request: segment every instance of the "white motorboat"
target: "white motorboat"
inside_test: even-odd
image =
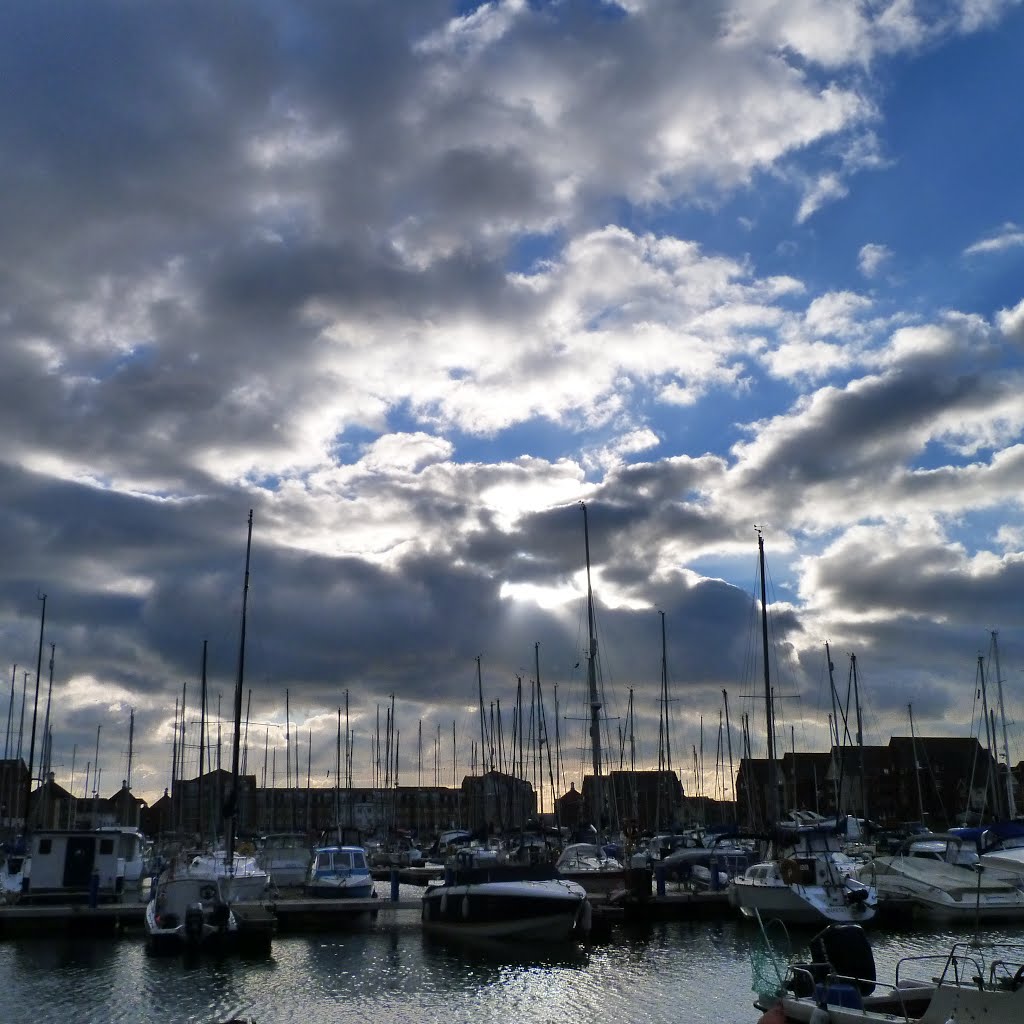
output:
[[[23,846],[19,845],[0,853],[0,903],[13,902],[19,898],[23,887],[23,881],[26,876],[24,870],[27,859]]]
[[[881,906],[888,911],[935,920],[1024,920],[1024,896],[1019,875],[980,861],[974,844],[961,834],[941,833],[916,837],[907,841],[897,854],[877,857],[859,869],[858,878],[876,887]]]
[[[604,893],[623,888],[625,884],[625,869],[621,861],[607,853],[600,845],[592,843],[574,843],[565,847],[556,862],[555,868],[558,878],[574,881],[579,884],[589,893]]]
[[[961,837],[967,842],[973,844],[980,857],[981,864],[987,868],[993,868],[1006,874],[1016,876],[1024,881],[1024,823],[1014,822],[996,822],[980,827],[951,829],[952,833]]]
[[[308,895],[320,898],[348,898],[352,899],[369,898],[373,896],[373,882],[364,849],[357,846],[329,846],[318,848],[314,851],[305,883],[305,890]]]
[[[157,881],[154,893],[147,905],[144,921],[148,949],[156,953],[194,951],[205,945],[224,942],[237,933],[237,921],[221,891],[219,879],[213,878],[202,878],[197,874],[173,874],[168,871]]]
[[[270,882],[268,874],[258,863],[256,857],[238,852],[234,853],[230,863],[230,870],[226,850],[193,854],[184,871],[202,879],[214,878],[223,883],[230,881],[230,899],[232,903],[260,901],[265,898]]]
[[[267,873],[271,885],[279,887],[288,887],[301,886],[305,882],[312,857],[311,846],[305,835],[298,833],[276,833],[264,836],[257,858],[258,865]]]
[[[144,919],[147,947],[152,953],[191,954],[202,950],[260,952],[269,950],[275,926],[274,917],[263,908],[252,905],[233,905],[228,898],[224,880],[216,877],[204,877],[196,872],[178,874],[168,868],[157,881],[153,895],[147,904]]]
[[[574,881],[555,877],[551,865],[526,865],[489,863],[479,867],[463,852],[461,865],[449,870],[445,883],[428,887],[421,903],[424,932],[444,937],[474,940],[505,940],[525,942],[565,943],[584,939],[590,932],[592,911],[586,890]]]
[[[786,830],[779,843],[779,856],[750,866],[744,873],[732,879],[729,886],[730,901],[747,917],[774,918],[790,924],[865,923],[874,916],[877,900],[875,889],[855,877],[835,859],[841,853],[838,838],[834,833],[813,827]]]
[[[1016,1024],[1024,1018],[1024,946],[958,941],[948,952],[904,958],[897,964],[894,977],[888,983],[877,979],[874,958],[865,934],[857,925],[831,926],[811,941],[812,961],[775,964],[767,974],[755,969],[756,1007],[764,1011],[759,1024],[784,1024],[788,1022],[843,1024],[964,1024]]]

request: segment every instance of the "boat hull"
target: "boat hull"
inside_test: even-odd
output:
[[[374,892],[372,878],[368,876],[364,879],[357,881],[345,880],[333,883],[331,879],[318,879],[307,884],[305,888],[307,895],[319,899],[362,899],[371,898]]]
[[[775,918],[787,924],[817,925],[831,923],[866,923],[875,915],[875,906],[861,902],[853,903],[831,898],[821,887],[748,883],[741,879],[733,879],[730,890],[730,899],[745,917]]]
[[[467,885],[435,886],[423,897],[422,920],[424,932],[449,937],[500,939],[561,943],[584,937],[590,926],[590,906],[583,888],[571,882],[559,880],[552,882],[533,881],[515,882],[496,882]]]
[[[951,1019],[960,1024],[1017,1024],[1024,1019],[1024,988],[1013,991],[982,990],[968,986],[942,985],[929,997],[927,992],[908,991],[903,995],[905,1012],[897,1005],[873,1007],[870,997],[864,1000],[862,1007],[827,1004],[829,1024],[888,1024],[909,1019],[916,1024],[947,1024]],[[817,1005],[813,999],[784,997],[782,1003],[786,1021],[810,1024]],[[919,1014],[912,1008],[911,1001],[927,1004]]]

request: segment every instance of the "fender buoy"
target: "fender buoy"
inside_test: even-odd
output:
[[[448,897],[448,893],[443,893],[440,899],[440,913],[442,917],[446,914],[447,909]]]
[[[800,875],[798,862],[788,857],[780,863],[780,874],[783,881],[788,885],[797,884]]]
[[[592,906],[589,900],[585,900],[583,906],[581,918],[581,926],[584,934],[589,935],[592,929]]]
[[[461,915],[464,920],[468,920],[470,915],[470,906],[468,896],[468,894],[463,897],[461,905]]]

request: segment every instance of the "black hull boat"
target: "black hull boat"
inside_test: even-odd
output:
[[[425,933],[448,938],[499,940],[523,942],[564,943],[584,940],[590,932],[592,909],[585,890],[578,883],[554,877],[550,869],[525,868],[517,865],[496,865],[488,868],[474,868],[457,873],[443,884],[429,887],[423,897],[422,922]]]

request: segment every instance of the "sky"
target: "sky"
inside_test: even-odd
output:
[[[657,766],[664,629],[672,765],[688,794],[728,795],[723,690],[728,694],[733,760],[745,720],[754,754],[765,753],[757,534],[763,537],[779,746],[827,750],[831,704],[825,643],[845,702],[855,655],[866,743],[917,735],[977,735],[979,655],[992,704],[1002,683],[1010,760],[1018,762],[1024,666],[1024,193],[1020,177],[1022,4],[1009,0],[279,0],[4,4],[0,107],[0,641],[5,751],[27,757],[35,713],[37,769],[48,707],[55,778],[78,795],[116,792],[131,766],[131,790],[152,802],[170,783],[176,704],[186,705],[185,775],[196,774],[202,644],[207,641],[210,715],[221,714],[225,764],[239,660],[247,513],[254,511],[243,674],[250,774],[281,784],[296,761],[316,785],[335,785],[338,714],[348,698],[355,781],[374,780],[375,737],[394,696],[400,784],[450,784],[473,769],[480,693],[509,750],[519,681],[527,709],[539,667],[548,733],[559,737],[567,781],[586,764],[587,613],[583,510],[586,505],[606,745],[613,765]],[[38,704],[35,695],[44,594],[46,601]]]

